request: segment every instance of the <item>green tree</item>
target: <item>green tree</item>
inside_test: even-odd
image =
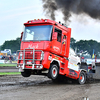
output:
[[[75,49],[75,45],[76,41],[74,38],[71,38],[70,44],[71,48]]]
[[[15,40],[5,41],[3,45],[1,46],[1,50],[7,49],[11,49],[12,53],[13,53],[20,49],[20,38],[18,38]]]
[[[87,51],[92,57],[93,51],[94,48],[95,54],[99,55],[98,54],[100,51],[100,43],[94,40],[79,40],[81,41],[77,41],[74,45],[74,47],[77,47],[78,52],[83,51]]]

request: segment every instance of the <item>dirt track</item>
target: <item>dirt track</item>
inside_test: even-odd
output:
[[[0,67],[0,72],[18,72],[18,69],[14,66],[10,67]]]
[[[54,83],[49,79],[47,77],[41,76],[32,76],[28,78],[24,78],[20,75],[14,75],[12,76],[0,76],[0,100],[84,100],[84,97],[88,97],[89,99],[90,100],[100,100],[100,81],[93,82],[91,83],[92,84],[88,83],[84,85],[80,85],[71,83]]]

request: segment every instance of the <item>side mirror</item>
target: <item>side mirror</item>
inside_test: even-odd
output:
[[[22,31],[20,41],[22,41],[23,33]]]
[[[54,32],[52,36],[52,40],[57,40],[57,37],[58,33],[56,32]]]

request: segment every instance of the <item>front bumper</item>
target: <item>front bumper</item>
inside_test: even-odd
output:
[[[36,70],[34,69],[39,70],[43,69],[42,61],[44,57],[44,52],[41,50],[27,49],[23,50],[19,50],[17,51],[18,57],[18,62],[16,68],[19,68],[20,70],[29,69]]]

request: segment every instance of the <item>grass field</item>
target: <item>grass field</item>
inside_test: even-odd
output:
[[[0,67],[7,67],[16,66],[16,64],[11,63],[13,64],[4,63],[6,64],[0,64]]]
[[[22,74],[20,72],[0,72],[0,75],[13,75]],[[0,62],[0,67],[15,67],[17,65],[13,63],[10,64],[10,63],[1,64]]]
[[[0,72],[0,75],[15,75],[22,74],[20,72]]]

